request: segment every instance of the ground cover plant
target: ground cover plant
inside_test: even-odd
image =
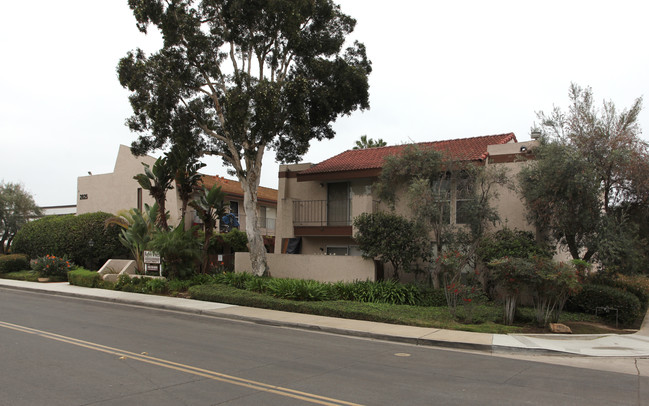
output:
[[[368,281],[327,283],[312,281],[259,277],[246,273],[221,272],[214,274],[200,274],[185,280],[168,280],[143,277],[131,278],[123,275],[116,284],[100,283],[98,287],[141,293],[162,294],[254,307],[346,318],[409,325],[491,333],[544,332],[543,328],[537,324],[538,308],[516,306],[514,321],[511,326],[503,323],[503,304],[497,301],[480,300],[464,301],[457,308],[454,315],[447,306],[444,292],[424,284],[403,284],[393,281],[372,282]],[[560,323],[584,323],[591,326],[587,333],[603,332],[595,325],[603,323],[589,308],[572,308],[573,312],[561,312]],[[80,284],[72,274],[84,274],[86,279],[85,286],[93,284],[92,272],[75,270],[69,273],[71,283]],[[632,325],[638,320],[632,317],[619,321],[625,325]],[[604,319],[612,326],[615,320],[604,315]],[[627,293],[618,289],[622,294]]]

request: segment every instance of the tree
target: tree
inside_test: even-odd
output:
[[[31,219],[41,215],[42,211],[36,204],[30,193],[26,191],[22,185],[18,183],[5,183],[0,181],[0,251],[6,255],[9,251],[12,241],[19,229]]]
[[[541,122],[541,130],[549,140],[573,147],[587,162],[601,183],[600,189],[603,194],[603,208],[607,213],[614,207],[625,201],[639,199],[647,195],[646,179],[649,154],[647,143],[640,139],[641,129],[637,119],[642,109],[642,98],[637,98],[629,109],[618,112],[612,101],[604,101],[600,109],[594,105],[591,87],[584,88],[572,83],[569,90],[570,105],[566,114],[556,107],[548,115],[541,111],[536,114]]]
[[[356,21],[345,14],[330,0],[262,0],[251,2],[236,0],[213,0],[196,3],[173,0],[163,3],[156,0],[131,0],[129,4],[135,15],[139,29],[145,33],[150,26],[158,27],[165,42],[161,50],[148,57],[140,49],[129,53],[118,65],[119,82],[131,92],[130,100],[134,113],[127,121],[131,130],[142,134],[140,140],[145,146],[160,145],[180,128],[194,127],[200,129],[206,146],[204,153],[219,155],[237,177],[244,191],[244,209],[247,215],[246,230],[250,243],[250,254],[254,273],[261,274],[267,271],[265,251],[257,220],[257,195],[264,153],[268,149],[274,149],[279,162],[296,162],[308,149],[310,140],[331,139],[335,134],[331,124],[338,116],[369,107],[368,78],[371,68],[363,44],[357,42],[343,51],[343,46]]]
[[[175,144],[172,148],[166,155],[173,172],[173,177],[175,181],[178,195],[182,202],[181,211],[181,220],[180,224],[184,230],[187,207],[193,195],[202,179],[202,175],[198,171],[207,165],[198,161],[198,157],[194,155],[189,155],[189,151],[178,148],[178,144]]]
[[[393,213],[378,212],[376,213],[363,213],[354,219],[354,228],[358,230],[354,236],[365,258],[378,259],[385,263],[389,262],[393,267],[395,280],[399,280],[399,269],[410,271],[412,263],[421,258],[425,249],[426,235],[414,222]]]
[[[387,144],[385,141],[380,138],[377,140],[375,140],[371,138],[367,139],[367,135],[364,135],[359,138],[361,139],[356,141],[356,145],[352,148],[355,150],[360,149],[364,149],[380,147],[386,146]]]
[[[470,162],[458,162],[432,149],[422,149],[415,146],[408,146],[400,155],[387,157],[381,173],[375,185],[379,197],[394,209],[397,199],[397,192],[405,191],[406,202],[411,211],[416,222],[430,233],[434,242],[434,249],[427,253],[426,258],[431,265],[431,278],[435,287],[439,287],[439,275],[442,270],[438,262],[431,260],[445,249],[462,252],[464,265],[474,260],[479,239],[483,236],[489,224],[495,224],[499,218],[491,203],[497,196],[495,185],[508,185],[505,171],[501,168],[478,166]],[[468,228],[457,227],[458,224],[466,224]]]
[[[203,273],[207,273],[209,264],[209,248],[211,239],[213,235],[213,231],[219,221],[226,213],[226,208],[229,204],[225,203],[225,194],[219,185],[215,185],[209,190],[203,186],[198,195],[190,204],[196,211],[196,213],[203,223],[204,235],[202,267]]]
[[[130,250],[136,262],[136,267],[139,272],[144,273],[144,251],[148,249],[154,234],[157,230],[155,220],[159,214],[158,204],[156,202],[152,207],[145,203],[145,210],[141,211],[136,208],[120,212],[117,216],[109,218],[105,220],[105,228],[112,224],[122,227],[121,234],[117,237],[123,245]]]
[[[627,209],[649,207],[649,150],[647,144],[639,138],[640,130],[638,118],[642,105],[642,98],[636,99],[630,108],[618,112],[612,101],[604,101],[601,108],[594,107],[592,89],[571,84],[569,93],[570,105],[566,113],[556,107],[548,114],[537,112],[543,136],[539,147],[535,149],[536,160],[520,173],[521,194],[525,199],[530,219],[543,231],[547,232],[560,246],[566,247],[574,259],[590,260],[599,256],[599,260],[615,257],[610,253],[621,252],[619,241],[637,238],[628,233],[632,228],[622,225],[627,219]],[[615,235],[614,230],[624,233]]]
[[[137,181],[144,190],[147,190],[154,199],[158,208],[158,213],[156,222],[161,229],[168,230],[166,204],[166,191],[173,189],[174,171],[167,157],[162,157],[157,159],[152,167],[145,163],[141,163],[144,167],[144,173],[135,175],[133,178]]]

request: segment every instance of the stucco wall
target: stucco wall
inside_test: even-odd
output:
[[[133,177],[140,173],[144,173],[143,162],[151,166],[155,163],[155,158],[148,156],[136,157],[132,155],[129,147],[120,145],[113,173],[91,175],[78,177],[77,184],[77,214],[102,211],[114,214],[121,210],[128,210],[132,208],[137,208],[137,191],[140,186]],[[176,225],[180,218],[180,205],[174,189],[167,193],[166,209],[170,212],[170,224]],[[142,190],[142,207],[146,204],[153,205],[155,201],[146,190]],[[82,194],[87,198],[81,199]]]
[[[286,278],[309,279],[325,282],[333,282],[342,281],[351,282],[357,280],[375,280],[374,261],[366,260],[361,257],[353,256],[300,255],[276,254],[267,254],[267,260],[271,277]],[[236,252],[235,257],[235,272],[253,272],[248,252]]]

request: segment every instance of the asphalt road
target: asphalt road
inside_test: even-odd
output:
[[[353,338],[101,302],[20,291],[0,289],[0,405],[309,405],[457,405],[649,405],[649,378],[639,376],[477,354]]]

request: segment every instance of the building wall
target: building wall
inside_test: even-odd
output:
[[[77,177],[77,213],[79,214],[102,211],[114,214],[121,210],[128,210],[137,207],[139,183],[132,177],[145,171],[142,162],[152,166],[156,159],[149,156],[135,157],[127,146],[120,145],[113,173],[84,176]],[[170,214],[170,224],[179,224],[181,205],[173,191],[167,194],[166,208]],[[155,201],[146,190],[142,190],[142,207],[146,204],[153,205]]]
[[[277,229],[275,252],[280,253],[283,239],[294,237],[293,218],[293,202],[300,200],[327,200],[326,182],[316,181],[297,182],[296,177],[290,175],[310,167],[313,164],[299,164],[297,165],[281,165],[280,169],[279,190]],[[489,157],[484,164],[488,166],[493,165],[505,169],[512,186],[515,185],[516,177],[523,166],[528,164],[529,154],[525,151],[530,151],[537,141],[488,146]],[[493,228],[497,229],[505,226],[523,230],[534,231],[534,227],[527,222],[525,205],[513,187],[497,186],[496,190],[498,197],[492,202],[500,216],[501,221]],[[353,179],[349,181],[351,186],[351,209],[352,219],[364,212],[372,212],[378,197],[372,193],[372,179]],[[322,237],[312,236],[302,238],[302,254],[322,254],[328,245],[356,245],[351,237]],[[405,187],[401,187],[397,192],[398,199],[395,206],[396,212],[409,217],[412,212],[408,205],[407,199],[403,198],[406,192]],[[377,207],[381,210],[387,210],[386,202],[380,202]]]

